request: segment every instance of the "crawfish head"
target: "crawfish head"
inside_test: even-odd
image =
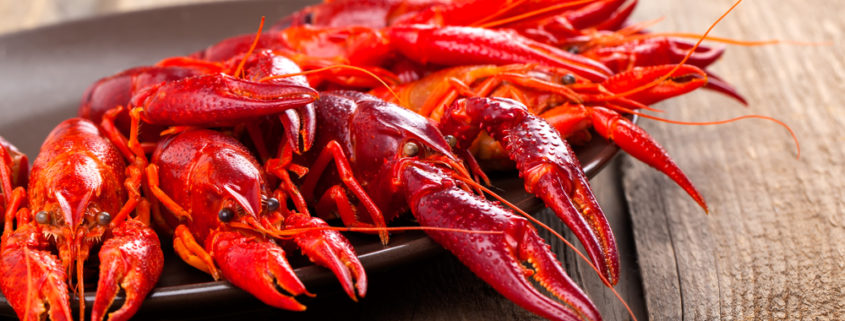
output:
[[[104,235],[113,215],[117,214],[126,196],[122,184],[123,164],[119,161],[110,165],[117,167],[114,171],[102,171],[102,161],[85,151],[59,155],[51,161],[35,161],[32,178],[29,183],[30,209],[45,236],[54,241],[63,265],[67,268],[76,260],[80,264],[86,260],[92,246],[100,241]],[[108,155],[115,158],[119,160],[119,155]],[[115,173],[122,174],[115,177]]]
[[[429,120],[409,110],[385,102],[369,95],[349,91],[323,92],[314,107],[318,112],[318,125],[322,135],[318,134],[316,146],[326,146],[332,141],[337,142],[343,149],[349,160],[356,178],[379,209],[384,212],[385,218],[390,219],[408,208],[402,197],[396,197],[403,190],[402,168],[404,163],[411,161],[436,163],[447,168],[465,172],[461,163],[453,153],[447,140]],[[328,184],[335,184],[338,177],[327,177]],[[313,177],[307,177],[302,190],[308,190],[309,180]],[[318,152],[313,152],[310,157],[315,159]]]
[[[192,230],[197,231],[200,241],[204,240],[208,232],[224,225],[235,225],[263,229],[259,218],[267,213],[266,204],[270,203],[266,197],[269,193],[264,174],[257,163],[243,146],[233,138],[208,130],[190,130],[178,135],[169,137],[158,146],[151,161],[158,167],[162,190],[170,196],[190,213],[189,224]]]

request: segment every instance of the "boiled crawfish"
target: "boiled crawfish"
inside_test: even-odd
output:
[[[167,210],[166,220],[174,229],[174,249],[186,262],[210,274],[216,279],[222,278],[247,291],[268,305],[289,310],[305,310],[305,306],[297,302],[292,296],[308,293],[285,258],[285,252],[276,242],[274,237],[291,237],[304,254],[317,264],[331,269],[340,280],[347,293],[354,299],[365,296],[367,285],[366,274],[349,242],[339,232],[328,230],[312,230],[300,233],[289,233],[291,229],[328,226],[322,220],[299,213],[282,213],[279,201],[270,190],[263,170],[247,149],[234,139],[212,130],[193,129],[168,137],[157,145],[147,172],[152,192]],[[290,296],[278,292],[277,287],[284,289]]]
[[[141,176],[139,172],[126,173],[124,159],[109,141],[102,137],[95,125],[86,120],[76,118],[62,122],[50,133],[34,163],[27,190],[28,200],[27,207],[15,212],[20,201],[8,204],[0,254],[0,288],[21,319],[26,320],[44,319],[47,315],[53,320],[72,320],[69,302],[68,279],[75,269],[77,295],[80,303],[80,319],[84,319],[84,302],[83,266],[91,251],[99,246],[99,280],[91,317],[94,321],[103,319],[120,289],[126,294],[126,300],[120,308],[108,314],[109,320],[126,320],[137,311],[143,299],[155,284],[162,270],[163,256],[157,236],[148,225],[148,212],[143,211],[137,216],[130,215],[142,200],[139,190]],[[23,189],[19,188],[16,194],[22,199]]]
[[[289,60],[267,51],[260,51],[249,57],[237,57],[223,63],[206,62],[182,58],[169,59],[159,65],[177,63],[222,71],[229,63],[240,62],[244,72],[236,77],[223,73],[204,72],[137,88],[128,102],[131,109],[130,138],[125,138],[114,122],[124,108],[118,107],[105,112],[102,125],[119,146],[135,160],[133,167],[145,171],[147,192],[165,210],[156,218],[173,232],[175,251],[189,264],[212,275],[216,279],[224,278],[271,306],[292,310],[305,310],[293,297],[302,294],[310,295],[294,273],[278,243],[280,238],[291,239],[311,261],[333,270],[351,298],[364,297],[367,286],[366,274],[349,243],[339,232],[321,229],[328,224],[305,213],[296,213],[281,206],[288,195],[282,188],[271,190],[264,169],[240,142],[217,131],[183,127],[187,125],[198,126],[231,127],[267,117],[276,115],[287,128],[288,139],[281,142],[288,150],[308,149],[314,128],[308,130],[310,103],[316,94],[301,77],[263,81],[264,77],[300,71]],[[174,134],[153,142],[155,147],[151,160],[147,161],[137,134],[141,121],[146,125],[182,125],[171,130]],[[109,91],[126,92],[131,86],[106,86],[111,82],[122,83],[122,75],[145,80],[151,72],[160,73],[162,66],[131,70],[100,81],[89,92]],[[97,110],[89,106],[109,106],[108,100],[86,99],[83,109]],[[153,211],[158,214],[160,207],[154,204]],[[283,167],[273,172],[287,173]],[[186,100],[194,103],[187,107],[183,105]],[[298,108],[300,113],[286,113]],[[294,234],[291,230],[304,230]]]
[[[429,120],[408,110],[365,94],[350,91],[322,92],[316,103],[318,129],[314,146],[325,146],[292,158],[294,162],[311,168],[300,186],[307,200],[318,200],[318,215],[333,217],[336,211],[346,224],[375,223],[374,218],[392,219],[409,209],[423,227],[453,228],[486,231],[502,231],[504,235],[483,235],[438,231],[425,231],[437,242],[451,251],[476,274],[508,298],[527,309],[547,318],[559,320],[599,320],[598,312],[586,296],[566,275],[560,264],[527,220],[498,205],[470,192],[472,181],[462,159],[452,152],[447,140]],[[572,165],[572,154],[550,127],[514,101],[475,99],[457,103],[451,113],[455,118],[442,124],[456,135],[448,140],[461,140],[478,128],[478,124],[467,120],[482,121],[478,110],[486,110],[494,121],[484,125],[486,129],[503,134],[500,138],[512,147],[529,188],[546,196],[550,206],[566,208],[572,196],[579,203],[592,209],[598,207],[585,193],[586,181]],[[599,224],[595,231],[596,245],[615,256],[615,247],[609,229],[589,216],[590,224]],[[535,280],[563,304],[546,297],[527,280],[523,262],[530,262]],[[617,273],[612,259],[601,259],[603,272]],[[570,215],[581,217],[573,210]],[[545,149],[533,149],[539,145]]]

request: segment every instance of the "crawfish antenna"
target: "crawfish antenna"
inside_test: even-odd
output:
[[[735,117],[730,119],[705,122],[689,122],[672,120],[654,116],[638,112],[631,110],[627,110],[626,112],[646,118],[673,124],[682,125],[694,125],[698,126],[703,125],[719,125],[733,122],[745,119],[759,119],[771,121],[783,127],[788,131],[794,142],[796,147],[796,158],[800,160],[800,152],[801,154],[800,144],[796,134],[787,124],[773,117],[761,115],[746,115]]]
[[[681,61],[672,69],[663,76],[660,77],[649,83],[622,93],[616,94],[617,97],[624,97],[632,94],[637,93],[657,85],[669,78],[684,64],[685,64],[696,50],[707,37],[712,30],[731,12],[743,1],[741,0],[737,0],[734,4],[715,21],[708,28],[699,38],[695,45],[689,49],[687,53]]]
[[[373,78],[386,88],[397,101],[401,105],[406,108],[410,105],[401,99],[400,97],[386,81],[374,73],[366,69],[360,67],[342,64],[338,64],[320,68],[294,73],[270,76],[260,79],[259,82],[269,81],[270,80],[290,77],[302,75],[307,75],[315,73],[323,72],[334,69],[349,69],[361,72]]]
[[[265,20],[265,16],[262,16],[261,19],[258,30],[257,29],[256,35],[249,49],[244,56],[236,69],[232,74],[234,77],[241,78],[243,72],[243,68],[247,59],[252,53],[257,45],[258,41],[259,41]]]
[[[76,264],[77,280],[77,289],[79,300],[79,306],[80,320],[84,320],[85,314],[85,299],[84,292],[83,271],[83,267],[84,259],[80,256],[82,256],[82,252],[77,252]]]
[[[488,21],[489,20],[505,13],[525,1],[518,1],[509,6],[506,7],[486,19],[482,19],[472,26],[482,28],[490,28],[528,19],[548,13],[558,10],[565,9],[593,2],[596,0],[579,0],[577,1],[572,1],[548,6],[544,8],[517,15],[511,17],[503,18],[498,20]]]

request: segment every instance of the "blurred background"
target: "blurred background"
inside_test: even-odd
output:
[[[34,0],[30,1],[0,0],[0,33],[7,33],[70,20],[111,13],[116,13],[144,9],[195,3],[219,2],[221,0]]]

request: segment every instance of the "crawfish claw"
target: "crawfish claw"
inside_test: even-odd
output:
[[[615,240],[611,232],[609,224],[590,189],[589,184],[573,151],[552,126],[544,120],[529,112],[525,106],[513,100],[497,98],[470,98],[457,101],[448,108],[440,122],[440,128],[445,132],[454,134],[458,141],[457,148],[466,148],[482,129],[486,130],[493,138],[502,143],[509,156],[514,162],[525,182],[525,188],[542,200],[571,229],[581,242],[592,261],[610,285],[616,284],[618,280],[618,256]]]
[[[99,253],[100,262],[100,273],[97,291],[91,315],[91,320],[102,320],[106,315],[107,310],[113,303],[120,287],[124,289],[125,296],[124,302],[120,308],[108,315],[108,320],[127,320],[137,311],[146,295],[154,286],[163,268],[163,255],[158,238],[154,231],[136,219],[130,219],[113,230],[113,237],[105,241]]]
[[[292,297],[302,294],[310,295],[296,275],[286,259],[284,250],[270,240],[257,235],[252,236],[242,234],[238,232],[222,231],[215,234],[207,239],[206,248],[210,250],[225,279],[240,288],[245,290],[266,304],[279,308],[296,311],[303,311],[307,308]],[[287,292],[290,296],[283,294],[279,290]]]
[[[66,274],[57,257],[43,249],[46,245],[39,237],[41,232],[33,225],[28,224],[20,227],[8,237],[4,236],[1,253],[0,266],[0,288],[7,299],[21,320],[42,320],[48,315],[51,320],[73,320],[69,303],[69,296],[66,281]]]
[[[365,297],[367,288],[367,278],[363,267],[349,241],[337,231],[329,230],[313,230],[298,234],[293,238],[304,254],[317,264],[329,268],[338,278],[348,296],[357,302],[357,297]],[[285,228],[290,229],[329,226],[321,219],[301,214],[295,214],[285,218]],[[355,288],[357,288],[357,296],[356,295]]]
[[[479,277],[513,302],[545,318],[556,320],[601,320],[600,314],[589,299],[566,274],[554,255],[526,219],[515,215],[498,205],[458,187],[456,182],[439,168],[420,163],[405,167],[404,175],[408,181],[406,193],[413,213],[422,226],[466,229],[480,231],[502,231],[501,234],[477,233],[458,233],[432,230],[426,231],[435,241],[449,250]],[[563,303],[546,296],[536,289],[528,279],[531,274],[536,282]]]

